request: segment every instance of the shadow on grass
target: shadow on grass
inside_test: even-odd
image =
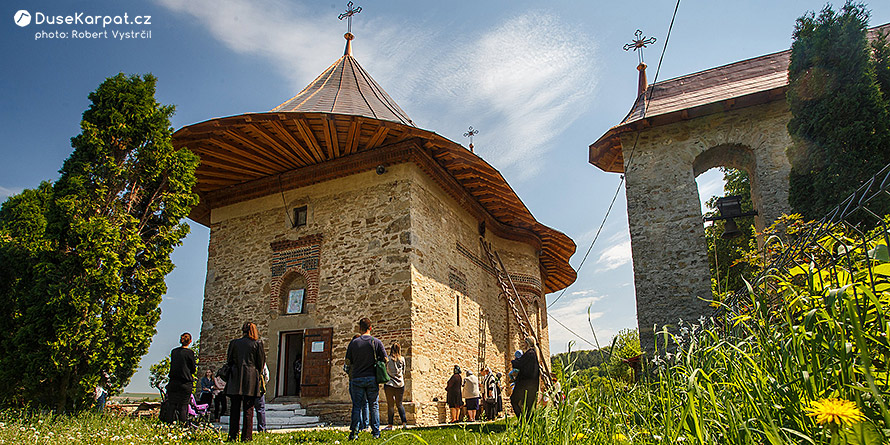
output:
[[[502,433],[507,430],[507,426],[505,420],[499,420],[494,422],[476,423],[478,422],[470,423],[443,424],[432,426],[414,427],[409,429],[408,431],[417,431],[421,432],[425,431],[434,430],[446,431],[453,430],[459,430],[477,433]]]

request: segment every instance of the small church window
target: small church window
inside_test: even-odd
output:
[[[305,313],[305,303],[307,287],[306,279],[302,275],[294,274],[286,285],[282,287],[281,304],[281,313],[285,315]]]
[[[460,293],[455,292],[456,312],[456,322],[457,326],[460,326]]]
[[[304,226],[307,224],[307,220],[308,210],[307,206],[302,206],[294,209],[293,227],[295,228]]]

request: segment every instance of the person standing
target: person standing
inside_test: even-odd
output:
[[[461,391],[462,385],[461,368],[456,364],[453,369],[453,375],[448,381],[446,387],[446,400],[451,412],[452,423],[456,423],[460,421],[460,412],[463,405],[463,400]]]
[[[200,380],[201,386],[201,391],[199,395],[197,403],[202,404],[212,404],[213,373],[210,369],[206,369],[204,377]]]
[[[226,410],[226,396],[224,391],[226,383],[221,376],[217,375],[213,377],[213,385],[212,392],[214,404],[213,414],[212,419],[219,420],[220,416],[224,414]]]
[[[357,436],[363,407],[368,405],[370,426],[374,438],[380,438],[379,404],[378,406],[379,387],[376,378],[376,361],[387,361],[387,356],[382,342],[371,335],[372,325],[369,318],[365,317],[359,321],[359,328],[361,335],[350,342],[346,352],[346,365],[349,369],[351,388],[352,409],[349,440],[355,440]]]
[[[483,379],[482,384],[482,403],[484,411],[485,420],[495,420],[497,417],[497,383],[496,378],[489,367],[486,367],[482,372]]]
[[[259,432],[263,432],[267,431],[266,421],[265,398],[266,386],[270,378],[269,371],[267,365],[263,365],[263,369],[260,394],[256,399],[255,406],[257,421],[257,429]]]
[[[366,403],[362,408],[358,431],[363,431],[369,428],[369,409]],[[350,372],[351,374],[351,368],[348,363],[345,363],[343,369],[347,375],[349,383],[348,386],[348,390],[351,397],[353,387]],[[355,334],[352,339],[353,340],[360,337],[360,334]]]
[[[192,338],[191,333],[185,332],[180,337],[180,346],[171,351],[170,366],[168,377],[169,382],[167,386],[167,402],[170,408],[171,421],[176,421],[184,424],[188,422],[188,408],[194,388],[194,375],[196,371],[196,358],[194,352],[189,348]]]
[[[101,383],[100,385],[97,385],[94,391],[95,409],[99,412],[104,412],[106,404],[108,392]]]
[[[479,407],[480,393],[479,381],[478,379],[471,370],[466,370],[466,377],[463,382],[462,393],[466,405],[467,411],[468,421],[472,422],[476,420],[476,413]]]
[[[496,416],[499,416],[500,412],[504,411],[503,404],[503,396],[502,398],[503,393],[501,385],[501,380],[502,376],[503,376],[501,372],[497,372],[495,376],[495,382],[497,393],[497,401]]]
[[[386,366],[387,372],[391,379],[383,385],[387,401],[388,424],[387,429],[392,429],[394,421],[394,412],[397,408],[403,427],[407,424],[405,410],[403,404],[403,399],[405,387],[404,377],[405,361],[400,352],[400,343],[394,342],[390,348],[390,356]]]
[[[528,419],[535,407],[540,380],[540,373],[537,355],[535,348],[536,343],[533,337],[525,338],[526,350],[519,358],[512,360],[512,367],[518,371],[513,391],[510,397],[512,407],[517,416],[522,420]]]
[[[243,423],[241,427],[241,441],[252,441],[253,423],[253,409],[256,397],[260,394],[261,388],[262,370],[265,365],[265,353],[263,345],[259,340],[258,330],[254,323],[247,322],[242,325],[242,337],[231,341],[228,346],[227,357],[227,363],[229,367],[229,377],[224,391],[231,398],[228,440],[233,441],[238,439],[239,421],[243,409]]]

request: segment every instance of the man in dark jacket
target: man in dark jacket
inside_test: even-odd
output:
[[[350,394],[353,404],[352,410],[349,440],[354,440],[358,434],[363,406],[369,406],[370,424],[374,438],[380,438],[380,426],[378,402],[379,387],[376,378],[375,365],[377,361],[386,361],[387,357],[383,343],[369,334],[372,328],[370,319],[366,317],[359,320],[359,329],[362,334],[351,341],[347,347],[346,362],[349,372],[351,385]]]
[[[512,360],[512,366],[519,371],[510,400],[514,411],[520,420],[525,420],[531,414],[535,407],[540,380],[540,373],[537,355],[535,347],[536,343],[534,337],[528,337],[525,339],[527,350],[519,358]]]
[[[243,425],[241,436],[242,441],[252,441],[253,421],[253,409],[256,397],[261,395],[261,386],[262,370],[265,366],[265,357],[264,346],[259,340],[258,330],[254,323],[246,322],[242,327],[243,337],[230,341],[227,353],[227,363],[229,367],[229,375],[224,392],[231,398],[228,440],[233,441],[238,439],[238,433],[240,412],[243,408],[244,414]]]

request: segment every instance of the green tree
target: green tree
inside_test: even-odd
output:
[[[165,386],[166,386],[169,380],[170,361],[170,357],[165,357],[163,360],[150,366],[150,373],[149,380],[150,386],[156,389],[163,394]]]
[[[888,116],[888,99],[881,91],[881,81],[886,89],[887,79],[878,78],[887,74],[887,49],[879,43],[876,49],[869,45],[866,32],[869,14],[864,5],[847,1],[837,14],[828,4],[818,15],[811,13],[798,18],[793,35],[787,98],[792,115],[788,128],[794,142],[787,152],[792,165],[789,198],[793,210],[808,219],[819,219],[852,193],[865,181],[890,161],[890,120]]]
[[[750,268],[744,260],[751,249],[756,250],[756,243],[754,223],[753,217],[734,218],[741,235],[735,238],[725,239],[721,237],[725,229],[725,220],[715,221],[705,228],[713,295],[719,299],[722,294],[744,288],[744,279]],[[721,167],[724,177],[724,188],[725,196],[735,195],[741,197],[741,205],[743,213],[754,210],[750,192],[750,181],[746,172],[742,170]],[[713,197],[704,204],[710,211],[704,216],[715,216],[719,213],[716,206],[717,197]]]
[[[617,380],[622,380],[628,383],[634,382],[634,376],[633,369],[625,362],[629,359],[639,356],[642,353],[638,329],[623,329],[612,339],[611,354],[609,362],[607,365],[608,376]]]
[[[62,411],[84,407],[104,371],[114,376],[110,390],[117,391],[128,382],[149,345],[159,318],[161,297],[166,293],[165,276],[174,268],[169,256],[189,231],[183,220],[199,199],[193,191],[198,157],[186,149],[176,150],[171,143],[173,106],[161,105],[154,99],[156,79],[150,75],[129,77],[120,74],[103,82],[89,97],[91,105],[83,114],[80,134],[72,138],[73,152],[60,169],[60,177],[49,194],[47,185],[6,201],[0,214],[0,255],[23,259],[4,273],[12,275],[13,287],[0,288],[0,304],[12,313],[8,334],[0,341],[3,354],[0,358],[0,396],[7,404],[29,403]],[[22,233],[26,227],[38,228],[30,237]]]

